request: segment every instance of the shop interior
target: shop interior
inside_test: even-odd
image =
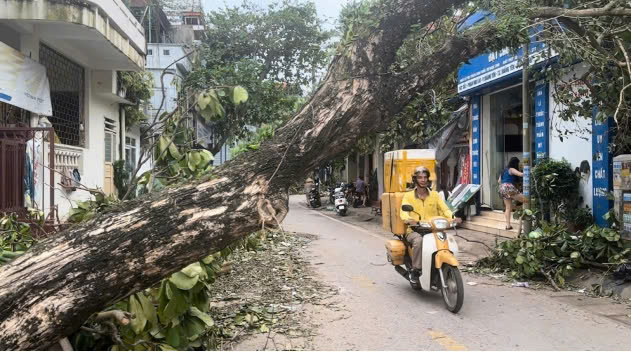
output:
[[[511,158],[516,156],[520,161],[520,171],[523,171],[523,138],[524,132],[522,116],[522,86],[519,85],[494,94],[490,95],[490,128],[486,129],[491,134],[490,139],[490,152],[488,155],[489,163],[487,164],[490,168],[489,173],[490,177],[486,180],[490,183],[490,188],[491,192],[490,199],[491,204],[486,204],[495,210],[503,210],[504,206],[503,201],[497,192],[499,185],[498,180]],[[531,133],[531,151],[535,151],[535,127],[534,104],[531,98],[531,107],[530,111],[531,121],[529,132]],[[522,191],[521,184],[517,186]],[[531,91],[535,90],[533,85]]]

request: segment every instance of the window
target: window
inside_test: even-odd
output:
[[[163,50],[163,55],[168,56],[170,55],[170,50],[166,49]]]
[[[148,49],[147,52],[147,56],[149,56],[153,55],[153,53],[152,49]]]
[[[125,137],[125,157],[126,163],[129,168],[133,170],[136,167],[137,161],[136,157],[137,153],[136,139],[135,138]]]
[[[199,18],[197,17],[185,17],[184,20],[185,24],[188,25],[199,25]]]
[[[105,134],[104,145],[105,163],[113,163],[116,159],[116,134],[117,128],[116,121],[105,117]]]
[[[85,88],[84,69],[80,66],[46,45],[40,43],[40,63],[45,67],[50,84],[50,92],[53,114],[49,119],[53,126],[55,133],[62,144],[77,146],[83,146],[84,142],[84,134],[82,130],[83,124],[84,92]]]

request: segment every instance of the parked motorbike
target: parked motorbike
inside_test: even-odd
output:
[[[341,216],[345,216],[348,210],[348,202],[345,196],[344,189],[345,188],[343,184],[339,187],[335,188],[334,192],[335,198],[335,209],[337,214]]]
[[[319,190],[319,184],[315,183],[312,187],[308,195],[308,200],[309,206],[313,208],[317,208],[321,206],[321,202]]]
[[[464,297],[464,288],[457,258],[458,252],[458,245],[453,237],[445,231],[452,226],[455,230],[456,221],[441,217],[435,217],[427,221],[419,221],[417,225],[412,225],[412,230],[422,235],[423,239],[422,270],[418,283],[412,283],[409,279],[413,268],[411,259],[412,247],[406,240],[404,236],[397,235],[398,239],[386,242],[387,255],[388,261],[394,265],[395,270],[407,280],[414,289],[429,291],[441,291],[446,308],[452,313],[456,313],[462,308]],[[402,211],[414,212],[412,205],[402,205]]]

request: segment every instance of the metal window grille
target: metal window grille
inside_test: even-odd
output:
[[[14,126],[25,127],[29,126],[30,112],[12,105],[0,102],[0,126]]]
[[[49,119],[61,143],[74,146],[83,146],[84,142],[83,134],[81,130],[83,125],[84,86],[84,69],[79,65],[44,44],[40,44],[40,63],[46,67],[47,74],[50,84],[50,91],[53,114],[53,116]]]

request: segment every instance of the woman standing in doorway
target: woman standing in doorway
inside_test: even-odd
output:
[[[499,194],[503,199],[505,206],[505,215],[506,225],[505,229],[508,230],[512,229],[511,222],[512,200],[516,200],[522,203],[526,203],[526,198],[518,190],[516,186],[519,177],[523,177],[523,173],[518,170],[520,161],[517,157],[512,157],[503,172],[498,182],[500,183],[499,190]]]

